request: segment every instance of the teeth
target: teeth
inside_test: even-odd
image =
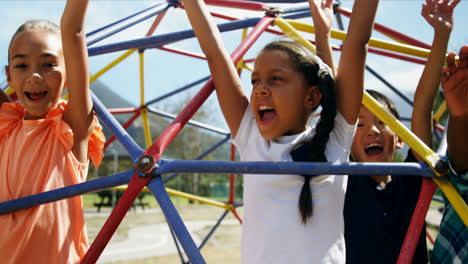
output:
[[[260,107],[259,105],[259,110],[261,111],[268,110],[272,110],[274,109],[270,107],[265,105],[261,105]]]
[[[371,144],[370,144],[365,148],[368,149],[366,148],[377,147],[382,147],[381,144],[373,143]]]

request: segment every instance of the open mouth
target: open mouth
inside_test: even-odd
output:
[[[379,144],[371,144],[366,147],[365,151],[367,155],[372,156],[381,154],[383,151],[383,147]]]
[[[259,107],[258,113],[262,121],[269,121],[273,119],[276,115],[276,111],[272,108],[268,106],[263,105]]]
[[[38,92],[25,92],[26,97],[30,100],[33,101],[37,101],[42,99],[46,96],[48,92],[46,91],[42,91]]]

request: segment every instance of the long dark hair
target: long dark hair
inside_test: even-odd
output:
[[[334,82],[331,70],[312,52],[300,44],[290,41],[276,41],[267,45],[263,50],[278,50],[285,51],[289,56],[293,64],[299,72],[303,73],[308,86],[317,86],[322,95],[320,102],[321,109],[320,119],[316,126],[316,133],[313,138],[305,141],[302,146],[292,151],[291,155],[294,161],[309,162],[327,162],[325,155],[325,148],[329,138],[330,133],[334,127],[334,121],[336,114],[336,102]],[[312,195],[310,185],[310,180],[313,175],[304,175],[304,183],[300,195],[298,205],[303,225],[307,223],[308,218],[312,216],[313,210]]]

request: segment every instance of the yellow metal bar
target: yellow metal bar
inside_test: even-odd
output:
[[[377,116],[381,120],[391,128],[401,138],[419,155],[434,169],[437,162],[440,158],[428,147],[424,143],[383,108],[379,104],[379,103],[364,91],[363,104]],[[432,178],[443,192],[467,227],[468,227],[468,207],[465,201],[460,196],[455,188],[449,180],[445,178]],[[442,175],[435,170],[433,171],[440,177]]]
[[[234,206],[230,204],[227,204],[210,199],[194,195],[179,191],[169,188],[165,187],[166,190],[169,195],[172,195],[188,199],[189,200],[197,201],[206,204],[211,205],[232,211],[234,208]],[[109,189],[114,190],[119,190],[124,191],[127,189],[127,185],[122,185],[115,187]],[[142,191],[149,192],[151,191],[146,187],[144,187]]]
[[[237,64],[236,67],[237,72],[239,73],[241,72],[245,65],[243,58],[241,58]],[[242,40],[244,40],[246,38],[247,34],[247,28],[244,28],[242,31]]]
[[[152,145],[152,141],[150,129],[148,115],[148,111],[146,108],[142,108],[140,111],[143,122],[144,127],[145,141],[146,147],[148,148]]]
[[[316,54],[316,50],[315,46],[299,34],[299,33],[292,25],[291,20],[286,21],[286,20],[280,17],[277,17],[274,22],[274,24],[280,28],[285,34],[295,41],[299,43],[308,48]]]
[[[369,42],[369,46],[386,50],[424,58],[427,58],[429,54],[429,50],[423,48],[415,47],[410,45],[388,42],[390,41],[379,40],[372,37]],[[291,26],[301,31],[313,33],[315,28],[311,25],[292,20],[287,20]],[[346,32],[339,30],[331,30],[331,37],[336,39],[343,40],[346,38]],[[275,22],[279,19],[276,19],[275,21]]]
[[[139,54],[140,78],[140,94],[141,110],[140,110],[144,128],[145,140],[146,147],[148,148],[152,145],[152,141],[149,123],[148,116],[148,111],[146,108],[144,97],[144,52],[140,52]]]
[[[133,53],[137,49],[132,49],[130,50],[129,50],[120,56],[115,60],[92,76],[90,78],[90,83],[94,82],[95,80],[109,70],[122,61]]]
[[[379,103],[366,92],[364,92],[363,100],[363,104],[372,112],[382,121],[386,124],[402,139],[410,146],[410,148],[420,155],[434,170],[436,164],[440,159],[438,155],[436,154],[408,129],[397,120],[387,111],[379,105]],[[436,171],[437,176],[441,176],[442,174]]]
[[[16,91],[12,88],[10,87],[8,87],[5,92],[7,95],[10,95],[14,92]]]
[[[447,105],[445,101],[439,106],[439,107],[435,114],[434,115],[434,120],[438,122],[439,122],[439,121],[441,117],[445,112],[447,109]]]

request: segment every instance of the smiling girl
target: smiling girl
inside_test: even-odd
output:
[[[89,158],[98,166],[102,158],[104,138],[101,129],[93,113],[89,89],[87,54],[83,24],[88,1],[78,0],[68,0],[61,21],[61,29],[51,22],[43,20],[31,20],[21,25],[12,38],[8,52],[8,64],[5,68],[9,86],[15,90],[20,103],[2,102],[0,112],[0,202],[11,200],[86,181]],[[81,198],[75,197],[39,206],[0,216],[0,255],[3,263],[77,263],[85,254],[87,247],[87,237]],[[60,99],[66,81],[68,85],[69,102]]]

